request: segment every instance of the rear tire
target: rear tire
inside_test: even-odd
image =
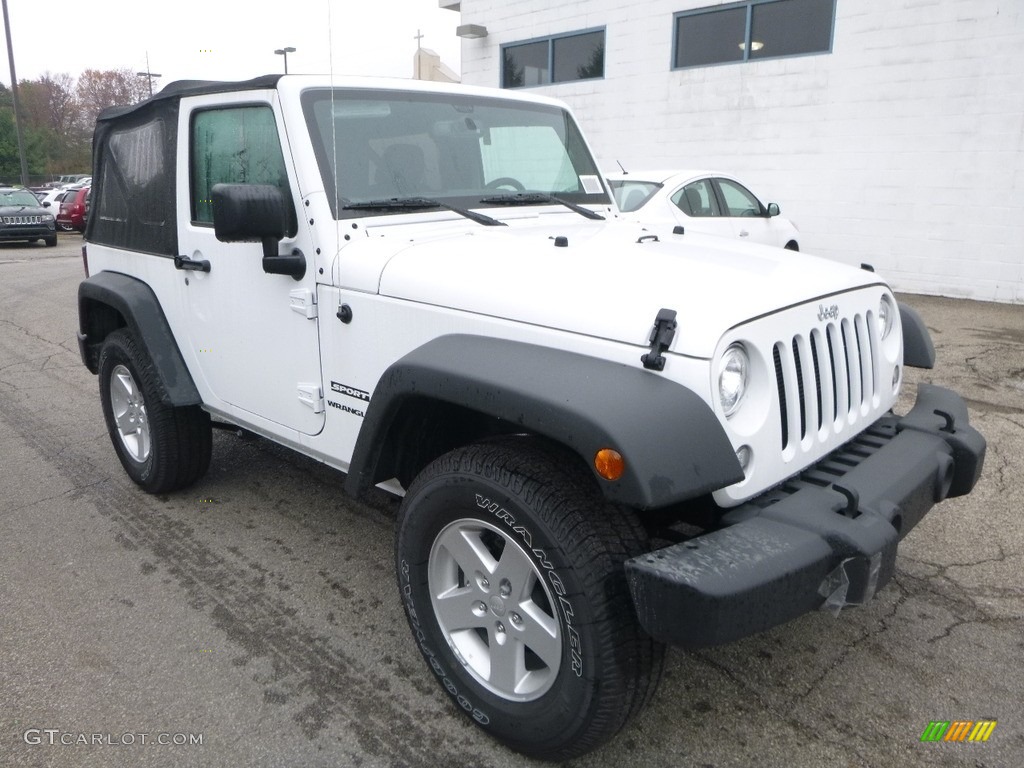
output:
[[[525,437],[466,446],[440,457],[419,474],[403,500],[396,543],[396,560],[401,594],[415,641],[442,688],[475,723],[512,749],[545,760],[565,760],[592,750],[616,734],[652,697],[663,668],[664,647],[647,636],[638,625],[624,576],[623,561],[645,549],[645,535],[630,511],[609,506],[575,456]]]
[[[103,343],[99,359],[99,380],[102,409],[110,437],[118,457],[129,476],[147,492],[155,494],[171,492],[193,484],[208,471],[212,449],[212,432],[209,415],[198,406],[177,407],[170,405],[161,379],[145,350],[129,330],[121,329],[110,334]]]

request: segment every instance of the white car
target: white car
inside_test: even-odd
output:
[[[60,204],[64,196],[70,187],[66,187],[55,188],[48,191],[40,200],[40,205],[45,208],[49,209],[55,216],[60,209]]]
[[[644,171],[607,174],[607,179],[620,209],[627,219],[647,223],[675,223],[683,226],[685,230],[729,237],[736,237],[798,251],[799,247],[799,233],[794,222],[781,216],[777,203],[764,204],[736,178],[716,171],[681,170],[677,171]]]

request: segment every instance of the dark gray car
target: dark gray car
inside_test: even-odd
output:
[[[10,242],[14,241],[29,242],[42,239],[49,248],[57,245],[57,235],[54,214],[41,206],[37,198],[29,190],[22,188],[0,187],[0,242]]]

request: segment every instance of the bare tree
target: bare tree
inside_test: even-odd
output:
[[[91,133],[92,127],[98,114],[105,108],[112,106],[136,104],[148,96],[148,88],[146,82],[129,69],[122,68],[113,70],[101,71],[89,69],[84,71],[77,81],[76,95],[80,110],[79,118],[83,126]]]

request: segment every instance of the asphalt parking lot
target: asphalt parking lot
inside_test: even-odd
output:
[[[217,432],[211,471],[196,487],[170,496],[148,496],[135,488],[116,461],[100,413],[96,382],[78,356],[76,288],[82,277],[79,236],[62,234],[58,249],[0,247],[0,766],[536,766],[494,743],[459,715],[434,682],[412,643],[397,596],[392,560],[394,502],[356,504],[342,493],[342,475],[265,441]],[[833,617],[824,611],[731,645],[692,653],[670,650],[665,678],[652,705],[610,744],[573,765],[613,768],[659,766],[926,766],[1019,767],[1024,757],[1024,307],[905,295],[930,326],[940,360],[934,371],[909,371],[910,383],[929,380],[961,391],[989,445],[985,472],[974,495],[944,502],[901,545],[896,578],[871,604]],[[997,725],[986,743],[921,743],[922,731],[934,720],[996,720]]]

